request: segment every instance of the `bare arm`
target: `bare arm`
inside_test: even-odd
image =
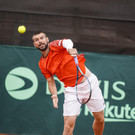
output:
[[[53,103],[54,108],[58,108],[58,103],[57,90],[54,78],[53,77],[52,75],[51,77],[47,79],[48,84],[50,93],[52,94],[51,99],[52,97]]]

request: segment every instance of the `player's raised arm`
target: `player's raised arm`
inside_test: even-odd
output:
[[[63,41],[63,47],[67,49],[68,53],[74,57],[78,54],[77,51],[77,49],[72,47],[74,46],[74,45],[71,39],[66,39],[64,40]]]

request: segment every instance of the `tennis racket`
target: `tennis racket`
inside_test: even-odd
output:
[[[90,100],[92,92],[91,84],[89,80],[84,74],[81,70],[79,66],[77,57],[78,56],[74,57],[74,59],[76,66],[77,70],[77,74],[75,86],[77,99],[80,104],[85,104]],[[84,90],[85,92],[85,88],[81,89],[82,88],[78,88],[78,83],[80,78],[81,80],[84,76],[85,77],[87,82],[86,88],[87,90],[85,93]],[[79,77],[79,73],[80,71],[81,75]],[[85,96],[80,96],[83,94]]]

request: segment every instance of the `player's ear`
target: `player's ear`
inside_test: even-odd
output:
[[[34,47],[35,47],[34,39],[34,35],[32,38]]]
[[[47,36],[47,41],[49,44],[49,38]]]
[[[33,44],[35,48],[36,46],[36,45],[33,39]]]
[[[34,47],[36,47],[35,43],[33,42]]]

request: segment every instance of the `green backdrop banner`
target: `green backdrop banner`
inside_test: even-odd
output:
[[[59,108],[54,110],[52,103],[46,80],[41,73],[38,66],[38,62],[41,56],[40,52],[34,48],[4,46],[0,46],[0,109],[1,107],[0,116],[0,133],[4,133],[24,135],[24,134],[31,135],[61,135],[63,130],[63,102],[64,98],[63,94],[64,88],[62,83],[55,77],[56,82],[58,90],[59,104]],[[87,60],[86,65],[92,72],[98,76],[99,81],[106,104],[106,108],[104,113],[105,117],[105,124],[104,135],[128,135],[135,134],[135,129],[134,131],[135,123],[135,70],[135,56],[123,55],[118,55],[104,54],[94,53],[78,52],[80,53],[84,53]],[[86,135],[93,134],[92,127],[93,117],[86,106],[82,106],[80,117],[77,118],[76,125],[74,132],[75,135]]]

